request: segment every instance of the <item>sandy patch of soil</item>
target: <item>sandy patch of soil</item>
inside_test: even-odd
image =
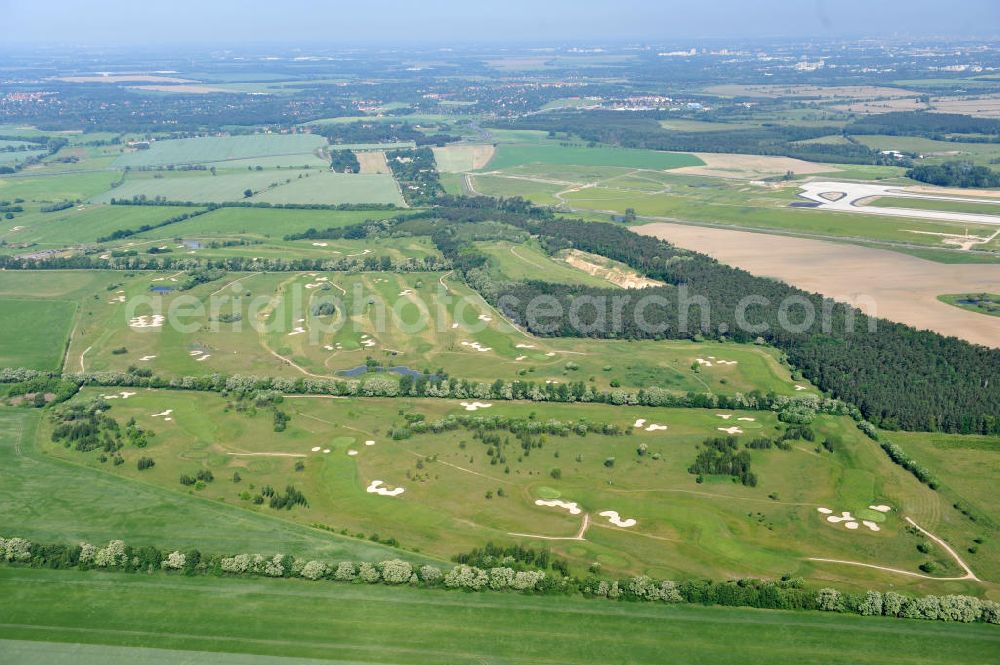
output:
[[[754,274],[778,279],[803,289],[857,305],[869,312],[888,319],[993,347],[1000,347],[1000,319],[962,310],[936,300],[940,293],[960,293],[995,292],[1000,281],[1000,265],[976,264],[941,264],[894,252],[826,241],[665,223],[657,223],[634,228],[636,232],[661,238],[681,247],[705,253],[723,262],[749,271]]]
[[[610,523],[621,528],[630,528],[636,525],[637,521],[631,518],[626,519],[622,519],[620,515],[617,511],[603,511],[599,513],[599,515],[607,518]]]
[[[582,511],[576,502],[568,502],[556,499],[551,500],[537,499],[534,505],[546,507],[555,507],[565,509],[572,515],[579,515]]]
[[[638,289],[665,285],[664,283],[643,276],[623,266],[611,264],[608,260],[598,256],[578,250],[572,249],[564,253],[560,258],[569,265],[590,275],[604,279],[617,286],[627,289]]]
[[[360,165],[360,174],[385,174],[390,173],[385,157],[384,151],[354,151]]]
[[[692,153],[706,163],[704,166],[683,167],[671,170],[671,173],[742,179],[753,179],[784,174],[790,170],[799,176],[817,173],[827,173],[840,170],[828,164],[819,164],[788,157],[717,153]]]
[[[404,493],[405,489],[401,487],[397,487],[393,489],[388,489],[387,487],[383,487],[384,482],[380,480],[373,480],[366,489],[367,492],[377,494],[384,496],[394,497]]]

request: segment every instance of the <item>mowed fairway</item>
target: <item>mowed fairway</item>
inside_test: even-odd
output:
[[[111,415],[122,422],[132,419],[155,435],[145,449],[123,448],[123,465],[100,463],[98,451],[83,453],[49,442],[50,423],[42,423],[37,440],[41,449],[53,457],[190,497],[177,477],[209,468],[217,479],[192,495],[240,507],[263,518],[275,516],[336,531],[396,538],[401,545],[443,560],[492,540],[548,548],[580,574],[597,561],[605,574],[647,574],[675,579],[795,575],[816,583],[834,582],[843,588],[894,586],[916,592],[983,592],[977,583],[924,580],[917,577],[809,560],[813,556],[864,562],[914,572],[927,558],[939,562],[937,575],[945,578],[957,570],[942,551],[921,554],[902,516],[913,515],[932,531],[947,519],[951,535],[963,543],[982,533],[975,525],[961,523],[951,505],[894,464],[846,418],[819,417],[813,425],[818,441],[831,437],[839,441],[833,454],[813,442],[795,441],[789,450],[753,450],[752,463],[760,483],[748,488],[724,476],[707,476],[702,484],[688,471],[701,441],[735,425],[740,444],[759,436],[773,436],[780,426],[773,413],[498,401],[478,415],[614,424],[623,434],[544,435],[530,449],[504,430],[494,444],[461,427],[397,438],[390,433],[405,426],[404,413],[431,421],[469,413],[458,399],[328,399],[317,396],[287,396],[280,408],[292,417],[285,432],[274,432],[269,410],[239,410],[217,393],[138,389],[130,396],[108,400]],[[881,530],[850,530],[826,521],[817,506],[860,514],[875,502],[894,507],[889,515],[875,515]],[[281,512],[251,502],[254,487],[295,485],[308,498],[308,505]],[[534,502],[555,497],[578,503],[589,519]],[[405,492],[398,497],[381,496],[365,491],[374,479]],[[600,513],[611,509],[638,522],[627,528],[615,527]],[[118,390],[86,388],[76,400],[118,394]],[[140,455],[155,459],[155,468],[138,472],[135,462]],[[642,443],[649,454],[636,453]],[[230,482],[235,471],[242,482]]]
[[[0,484],[0,536],[9,537],[16,535],[41,542],[74,543],[84,541],[103,544],[112,539],[123,539],[135,545],[187,548],[196,547],[208,552],[287,552],[297,556],[329,559],[348,558],[371,560],[400,557],[419,562],[423,557],[366,541],[348,538],[289,522],[282,513],[255,513],[224,502],[207,500],[199,496],[120,477],[81,465],[82,459],[63,461],[41,453],[36,438],[36,428],[45,415],[37,410],[0,407],[0,468],[4,468],[4,482]],[[99,506],[118,506],[116,510],[103,509]]]
[[[1000,643],[995,627],[825,614],[691,606],[669,606],[495,593],[480,594],[294,581],[169,577],[0,568],[0,582],[7,601],[0,606],[0,636],[8,640],[39,640],[36,644],[0,640],[0,653],[30,665],[73,659],[73,663],[208,663],[258,665],[266,661],[196,652],[230,652],[281,657],[266,662],[281,665],[307,665],[297,658],[333,659],[339,663],[392,663],[478,665],[493,663],[605,664],[609,663],[662,664],[667,651],[671,664],[872,664],[903,662],[915,665],[992,663]],[[73,642],[101,646],[75,648]]]
[[[0,299],[0,338],[3,342],[0,346],[0,367],[23,367],[40,370],[54,371],[60,368],[76,309],[75,302],[53,300]]]
[[[314,154],[327,144],[321,136],[309,134],[258,134],[242,136],[214,136],[156,141],[150,144],[149,149],[132,151],[119,156],[114,165],[119,168],[214,163],[225,167],[225,162],[233,160],[248,160],[259,157],[269,158],[268,165],[277,166],[274,158],[284,158],[284,166],[297,166],[306,163],[318,165],[324,162]]]
[[[678,392],[748,393],[756,389],[787,395],[799,394],[796,384],[813,390],[805,380],[794,380],[774,349],[752,345],[675,340],[623,341],[531,337],[510,325],[478,295],[446,273],[233,273],[185,292],[151,295],[150,286],[176,287],[184,273],[146,273],[134,275],[113,272],[23,271],[0,273],[0,297],[25,299],[43,294],[80,303],[79,323],[69,346],[68,371],[122,370],[133,364],[169,377],[213,373],[346,378],[341,372],[363,366],[369,357],[388,367],[406,366],[419,371],[442,369],[456,377],[489,383],[498,378],[560,384],[583,382],[605,391],[615,384],[631,389],[655,386]],[[384,257],[399,261],[433,255],[433,249],[418,238],[392,238],[373,244],[356,240],[328,241],[321,248],[308,241],[285,242],[280,247],[252,246],[253,253],[282,255]],[[186,305],[178,308],[180,326],[131,327],[128,318],[152,313],[155,302],[167,313],[178,298],[193,298],[204,308],[199,312]],[[312,306],[329,299],[337,308],[335,316],[314,316]],[[190,250],[202,256],[226,257],[227,248]],[[241,320],[229,325],[217,320],[220,314],[240,313]],[[611,285],[581,271],[584,281]],[[575,270],[564,264],[554,263],[567,271]]]

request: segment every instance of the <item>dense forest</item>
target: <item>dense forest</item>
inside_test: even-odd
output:
[[[977,188],[995,188],[1000,187],[1000,172],[994,170],[984,166],[978,166],[966,161],[950,161],[939,165],[920,165],[910,169],[905,173],[909,178],[934,185],[946,187]]]
[[[360,163],[353,150],[346,149],[338,149],[330,151],[331,170],[338,173],[360,173]]]
[[[625,115],[611,111],[592,111],[569,113],[551,113],[495,123],[496,127],[511,129],[530,129],[574,134],[587,141],[632,148],[690,152],[718,152],[789,156],[810,161],[867,164],[879,163],[882,158],[879,153],[860,144],[850,143],[844,144],[800,143],[806,140],[840,133],[839,127],[831,126],[808,127],[765,123],[758,128],[736,129],[720,125],[720,131],[702,132],[671,131],[661,127],[657,119],[663,114],[656,112],[636,112]]]
[[[430,148],[424,147],[413,150],[399,150],[386,152],[386,161],[399,185],[405,201],[411,206],[418,206],[430,204],[444,191],[440,183],[433,152]]]
[[[908,111],[906,112],[894,112],[865,116],[855,119],[845,127],[844,133],[852,135],[874,135],[917,136],[941,140],[955,140],[965,142],[990,142],[1000,140],[1000,119],[981,118],[960,114]],[[952,137],[955,134],[983,135],[979,137]]]
[[[614,259],[670,286],[634,292],[535,281],[496,283],[485,269],[488,259],[446,225],[433,233],[433,241],[470,284],[514,322],[539,336],[580,336],[636,339],[703,338],[770,343],[784,351],[793,365],[824,390],[858,407],[865,418],[886,429],[935,430],[968,433],[1000,433],[1000,385],[995,379],[1000,373],[1000,351],[881,319],[871,319],[858,310],[811,293],[719,263],[704,255],[682,250],[660,240],[638,235],[618,225],[552,218],[551,213],[535,210],[521,201],[478,199],[444,199],[445,207],[432,211],[456,223],[481,220],[492,217],[533,232],[550,252],[568,246]],[[558,315],[531,316],[531,303],[541,296],[554,297],[560,305]],[[751,294],[758,301],[745,309],[740,304]],[[589,296],[587,307],[573,306],[580,296]],[[806,308],[815,312],[814,321],[802,319]]]

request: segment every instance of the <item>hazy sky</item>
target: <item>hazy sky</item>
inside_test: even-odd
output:
[[[484,41],[552,42],[559,41],[683,40],[704,37],[737,38],[815,36],[913,36],[990,37],[1000,35],[1000,0],[349,0],[0,0],[0,23],[5,43],[147,44],[188,42],[227,44],[243,42],[372,42],[413,41],[462,43]]]

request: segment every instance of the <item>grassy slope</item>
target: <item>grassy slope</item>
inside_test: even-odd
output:
[[[555,145],[537,144],[533,145],[500,145],[496,154],[487,166],[488,170],[497,170],[530,163],[567,164],[602,166],[629,166],[637,168],[664,169],[703,165],[702,161],[694,156],[681,153],[670,153],[648,150],[642,150],[611,148],[605,146],[592,148],[566,147]]]
[[[11,639],[246,653],[331,659],[338,662],[458,664],[505,663],[662,663],[668,650],[671,663],[852,663],[989,663],[1000,646],[1000,639],[994,626],[945,624],[863,617],[709,607],[642,605],[564,598],[535,598],[504,594],[468,594],[404,588],[368,587],[294,581],[167,577],[0,568],[0,581],[7,601],[0,608],[0,636]],[[60,651],[51,643],[34,651],[42,658]],[[204,655],[184,655],[184,662],[213,662]]]
[[[350,539],[291,523],[267,514],[259,515],[236,507],[104,473],[42,454],[38,448],[35,436],[41,411],[0,408],[0,467],[5,468],[5,481],[0,484],[0,522],[5,536],[16,535],[45,542],[76,542],[82,540],[98,543],[121,537],[133,544],[183,548],[198,547],[208,552],[277,551],[335,560],[339,557],[376,559],[400,556],[399,551],[372,543]]]
[[[180,474],[211,468],[217,480],[195,495],[239,505],[266,516],[274,512],[239,497],[242,491],[268,484],[279,489],[291,482],[307,496],[310,505],[280,515],[306,524],[321,523],[339,531],[396,537],[403,545],[445,558],[492,540],[548,547],[580,573],[597,560],[607,574],[643,572],[669,578],[799,575],[819,584],[831,582],[840,587],[900,588],[916,592],[995,594],[994,586],[919,580],[860,568],[807,562],[809,556],[877,563],[913,571],[925,560],[941,560],[941,577],[955,571],[943,553],[920,554],[900,515],[911,516],[933,532],[941,527],[957,547],[981,534],[952,509],[949,499],[931,491],[896,466],[847,419],[824,417],[815,422],[818,438],[841,437],[835,454],[822,451],[817,443],[796,442],[791,451],[753,451],[753,468],[761,480],[757,488],[744,487],[720,476],[698,484],[687,468],[697,455],[696,446],[725,422],[712,410],[643,408],[577,404],[496,403],[484,414],[615,423],[631,432],[626,436],[546,437],[541,447],[524,456],[514,436],[504,448],[505,462],[492,465],[485,446],[464,429],[392,441],[388,431],[403,422],[400,412],[422,414],[429,420],[465,412],[456,400],[287,398],[281,408],[293,416],[286,432],[272,432],[270,412],[236,413],[220,395],[140,390],[131,398],[111,400],[113,415],[120,420],[132,418],[157,434],[146,449],[123,449],[124,465],[100,464],[97,452],[84,454],[46,443],[48,427],[41,432],[42,448],[53,456],[189,496],[177,479]],[[859,513],[870,504],[884,502],[899,509],[880,521],[882,532],[852,531],[826,523],[816,506]],[[585,542],[512,537],[510,532],[569,537],[579,529],[581,517],[533,503],[548,487],[592,513]],[[740,440],[775,432],[774,414],[736,412],[729,422],[746,429]],[[365,493],[365,485],[375,478],[407,490],[401,498],[386,498]],[[640,520],[635,529],[614,529],[597,514],[606,509]],[[994,579],[998,560],[991,546],[984,549],[977,567],[985,579]],[[631,427],[637,417],[668,425],[669,430],[651,433]],[[134,463],[141,454],[157,460],[154,469],[138,472]],[[279,453],[301,457],[239,456],[231,453]],[[650,457],[639,457],[635,452],[640,443],[648,444]],[[172,408],[171,422],[150,415]],[[502,486],[507,496],[485,497]],[[243,477],[240,484],[229,482],[235,470]],[[550,469],[561,468],[561,478],[551,478]],[[617,459],[612,469],[603,464],[609,456]]]

